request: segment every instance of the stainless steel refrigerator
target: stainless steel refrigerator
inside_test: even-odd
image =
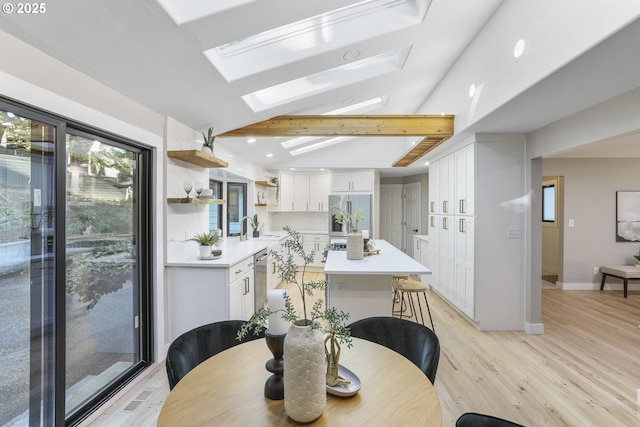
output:
[[[373,219],[372,216],[372,195],[333,194],[329,196],[329,234],[333,237],[346,236],[352,229],[335,221],[331,206],[336,204],[342,208],[345,212],[353,214],[358,208],[362,209],[362,213],[364,220],[359,221],[357,225],[358,230],[369,230],[369,236],[373,239],[372,230]]]

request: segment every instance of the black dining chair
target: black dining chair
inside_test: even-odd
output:
[[[408,320],[391,317],[372,317],[359,320],[349,325],[351,336],[374,342],[395,351],[408,359],[421,369],[433,384],[434,383],[440,356],[440,347],[438,338],[432,330],[425,326]]]
[[[488,415],[469,412],[461,415],[456,422],[456,427],[525,427],[521,425],[504,419],[503,419]]]
[[[168,350],[165,363],[166,367],[170,390],[191,370],[199,364],[214,355],[241,343],[264,337],[264,331],[256,336],[252,331],[241,340],[237,340],[237,333],[246,322],[239,320],[230,320],[207,324],[184,333],[174,340]]]

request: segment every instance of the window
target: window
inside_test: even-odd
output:
[[[227,236],[236,236],[241,234],[241,221],[243,217],[247,215],[247,198],[246,200],[247,187],[246,183],[236,183],[228,182],[227,187]],[[244,227],[248,227],[247,223]]]
[[[0,356],[6,364],[0,376],[0,392],[11,397],[0,409],[0,425],[69,425],[79,422],[148,365],[152,359],[151,340],[152,239],[151,192],[151,150],[137,143],[0,98],[0,226],[0,285],[3,289],[0,322],[9,333],[0,335]]]
[[[556,189],[555,184],[543,186],[542,197],[542,222],[556,222]]]
[[[223,230],[222,223],[222,205],[218,204],[209,205],[209,230]],[[221,181],[210,180],[209,187],[213,192],[211,196],[215,199],[223,199],[223,185]]]

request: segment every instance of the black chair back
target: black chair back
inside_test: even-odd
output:
[[[168,350],[166,360],[166,367],[170,390],[193,368],[210,357],[216,354],[241,343],[264,337],[264,331],[257,336],[251,332],[240,341],[236,339],[237,333],[245,322],[238,320],[228,320],[205,325],[186,332],[174,340]]]
[[[440,354],[440,348],[439,341],[435,333],[427,327],[411,321],[390,317],[373,317],[360,320],[349,325],[352,336],[374,342],[393,350],[407,358],[422,370],[433,384],[435,380]]]
[[[456,427],[524,427],[524,426],[502,419],[488,415],[481,414],[477,413],[473,413],[469,412],[461,415],[458,419],[456,423]]]

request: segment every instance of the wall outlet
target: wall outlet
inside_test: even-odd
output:
[[[522,239],[522,230],[518,228],[511,228],[513,229],[508,229],[508,239]]]
[[[599,274],[599,267],[593,267],[593,274]]]

